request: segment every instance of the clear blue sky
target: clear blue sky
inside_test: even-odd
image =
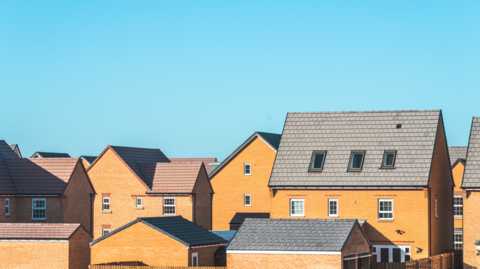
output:
[[[19,144],[24,155],[29,156],[36,151],[68,152],[73,156],[98,154],[108,145],[116,145],[160,148],[169,157],[216,157],[222,160],[255,131],[281,133],[287,111],[329,111],[443,109],[449,145],[467,145],[472,116],[480,116],[480,1],[236,1],[118,1],[22,1],[0,0],[0,108],[1,118],[0,139]]]

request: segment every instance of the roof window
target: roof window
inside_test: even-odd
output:
[[[389,168],[393,168],[395,164],[396,155],[396,151],[385,151],[382,163],[382,167]]]
[[[396,127],[396,129],[398,129],[402,128],[402,124],[397,124]]]
[[[311,158],[311,162],[310,164],[309,171],[322,171],[323,169],[325,159],[326,155],[326,151],[314,151]]]
[[[362,170],[365,153],[365,151],[352,151],[348,168],[348,171],[360,171]]]

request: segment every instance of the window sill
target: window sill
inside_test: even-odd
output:
[[[5,217],[11,217],[11,215],[5,215]]]
[[[381,222],[390,223],[394,221],[394,219],[379,219],[378,222]]]
[[[381,167],[378,169],[396,169],[396,167]]]
[[[454,219],[463,219],[463,216],[454,216]]]
[[[322,169],[309,169],[308,172],[321,172],[324,170]]]
[[[162,214],[165,216],[175,216],[177,214]]]
[[[290,217],[306,217],[303,215],[290,215]]]
[[[110,211],[103,211],[100,213],[105,214],[110,214],[113,212],[109,210]]]
[[[135,207],[135,210],[143,210],[145,208],[143,207]]]
[[[347,172],[362,172],[362,169],[348,169]]]
[[[334,218],[338,218],[340,216],[337,215],[335,216],[329,216],[327,217]]]

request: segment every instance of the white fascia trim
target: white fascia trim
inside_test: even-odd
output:
[[[257,251],[237,250],[227,250],[227,254],[279,254],[300,255],[341,255],[341,251]]]
[[[261,135],[257,134],[256,136],[258,137],[263,141],[271,148],[276,152],[278,151],[269,144],[271,143],[269,143],[264,139],[263,138]]]
[[[67,240],[44,240],[26,239],[0,239],[0,242],[70,242]]]

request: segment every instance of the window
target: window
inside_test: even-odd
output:
[[[251,164],[249,163],[245,163],[244,166],[244,175],[251,175]]]
[[[461,233],[455,233],[454,236],[454,248],[455,250],[459,250],[463,249],[463,240],[462,236],[463,237]]]
[[[42,220],[46,219],[46,199],[32,199],[32,219]]]
[[[326,151],[314,151],[312,155],[309,171],[322,171],[323,169],[325,159],[326,155]]]
[[[102,210],[103,211],[110,211],[110,197],[103,197]]]
[[[463,197],[461,196],[454,196],[454,217],[462,217],[463,215]]]
[[[350,161],[348,168],[349,171],[361,171],[363,164],[364,157],[365,153],[365,151],[352,151]]]
[[[338,217],[338,199],[329,199],[328,202],[328,215],[331,217]]]
[[[6,199],[5,200],[5,215],[10,215],[10,199],[8,198]]]
[[[373,260],[376,260],[378,262],[401,262],[410,261],[411,259],[410,246],[387,245],[375,245],[372,252],[372,257],[377,257]]]
[[[192,267],[198,267],[198,253],[192,253]]]
[[[396,151],[385,151],[382,163],[382,167],[394,167],[395,163],[396,155]]]
[[[304,199],[291,199],[290,202],[290,216],[304,216]]]
[[[102,236],[104,236],[110,233],[110,229],[102,229]]]
[[[393,220],[393,199],[379,199],[379,219],[382,220]]]
[[[164,203],[163,214],[166,215],[174,215],[176,214],[175,205],[175,198],[169,198],[165,197],[164,199]]]
[[[245,194],[244,197],[244,206],[251,206],[251,194]]]
[[[142,207],[142,197],[136,197],[136,207]]]

